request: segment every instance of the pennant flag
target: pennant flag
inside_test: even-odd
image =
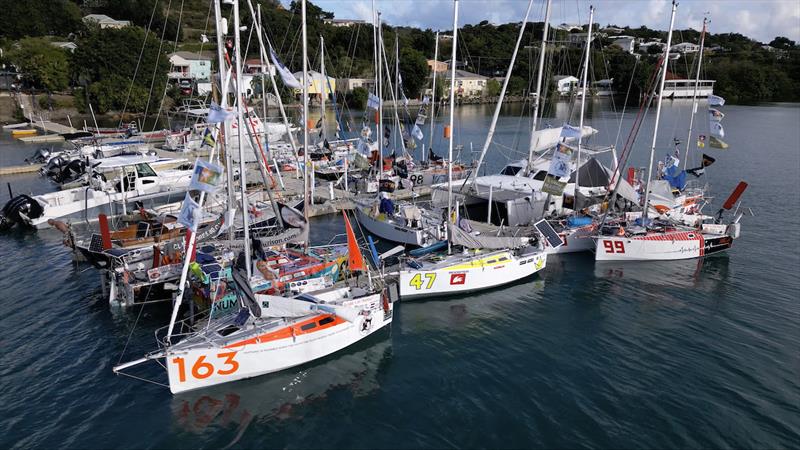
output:
[[[424,105],[428,105],[430,102],[430,97],[426,95],[425,95],[422,100],[422,104]]]
[[[672,187],[681,190],[683,190],[686,184],[686,172],[679,169],[679,160],[677,157],[668,155],[665,160],[665,168],[662,175],[663,179],[669,182]]]
[[[221,183],[222,179],[223,169],[221,166],[202,160],[198,158],[196,161],[189,187],[189,190],[197,190],[209,193],[215,192]]]
[[[723,127],[721,123],[716,121],[710,121],[710,129],[711,135],[720,138],[724,138],[725,135]]]
[[[703,154],[702,157],[702,167],[707,167],[711,165],[715,162],[715,158],[705,154]]]
[[[720,111],[716,109],[712,108],[709,108],[709,119],[713,121],[719,121],[723,119],[724,118],[724,114]]]
[[[716,95],[710,94],[708,97],[708,102],[710,106],[723,106],[725,102],[725,99],[721,97]]]
[[[720,139],[717,138],[713,136],[709,136],[709,146],[717,148],[722,149],[726,149],[730,146],[729,145]]]
[[[270,55],[272,62],[280,76],[285,85],[290,88],[297,89],[301,89],[302,87],[300,83],[297,79],[286,66],[281,63],[273,49],[270,46]]]
[[[215,140],[213,134],[209,128],[207,127],[204,132],[203,135],[203,141],[201,145],[201,148],[205,146],[214,147],[215,143]]]
[[[579,128],[572,126],[568,124],[563,124],[561,131],[560,136],[566,138],[576,138],[574,139],[580,138],[581,132]]]
[[[380,107],[380,99],[375,94],[369,93],[368,98],[367,107],[370,109],[378,110]]]
[[[423,140],[424,136],[422,131],[419,126],[415,124],[412,129],[411,133],[415,138],[419,140]]]
[[[556,178],[562,178],[570,175],[570,162],[573,151],[572,149],[562,144],[558,144],[552,158],[548,173],[549,174]]]
[[[365,271],[367,268],[359,247],[347,214],[346,213],[342,215],[344,218],[346,231],[348,248],[348,264],[350,272],[357,271]]]
[[[215,123],[221,123],[226,121],[231,118],[232,118],[233,114],[226,111],[220,106],[216,103],[212,101],[209,110],[208,116],[206,121],[210,124]]]
[[[180,212],[177,221],[181,224],[185,226],[193,232],[197,231],[198,226],[200,219],[200,205],[192,199],[189,193],[187,192]]]

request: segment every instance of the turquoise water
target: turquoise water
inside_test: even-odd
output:
[[[112,310],[101,296],[97,272],[73,265],[57,233],[16,231],[0,237],[0,447],[30,448],[165,447],[339,447],[382,448],[431,447],[774,448],[797,447],[800,440],[800,311],[798,301],[800,173],[800,109],[795,104],[752,107],[724,106],[727,150],[706,149],[718,160],[707,172],[719,206],[740,179],[751,183],[742,200],[757,214],[743,219],[743,234],[728,253],[703,260],[663,263],[595,264],[590,254],[550,257],[546,271],[526,282],[472,296],[399,305],[391,328],[347,350],[296,369],[175,397],[166,388],[112,375],[111,368],[119,360],[130,334],[125,360],[154,348],[153,331],[168,322],[168,312],[160,308]],[[480,149],[491,112],[491,106],[459,107],[455,141]],[[672,137],[685,138],[687,103],[666,104],[658,156],[670,152]],[[529,140],[517,107],[506,109],[496,139],[504,147]],[[601,131],[594,139],[599,145],[615,142],[618,115],[599,102],[591,112],[590,123]],[[3,202],[6,181],[18,192],[44,192],[50,187],[35,175],[1,177]],[[36,148],[24,147],[0,135],[1,165],[17,164]],[[340,216],[315,220],[313,233],[319,242],[342,229]],[[650,138],[647,123],[633,158],[636,166],[644,165]],[[491,171],[516,153],[503,147],[489,156]],[[165,382],[164,372],[154,365],[141,373]],[[560,126],[564,109],[546,122]]]

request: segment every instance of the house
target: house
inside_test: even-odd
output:
[[[559,75],[553,77],[553,81],[556,85],[556,89],[560,96],[568,96],[578,87],[579,79],[573,76],[565,75]]]
[[[211,76],[211,65],[212,57],[208,54],[203,54],[185,51],[181,51],[169,54],[169,60],[172,65],[167,77],[174,80],[176,79],[209,80]]]
[[[120,28],[130,26],[132,22],[125,20],[116,20],[106,15],[100,14],[91,14],[83,17],[83,22],[87,24],[92,24],[99,25],[100,29],[111,28]]]
[[[274,67],[270,65],[265,61],[264,64],[261,64],[261,60],[257,58],[253,58],[251,59],[247,59],[243,67],[243,73],[250,74],[265,74],[270,73],[273,77],[276,73]]]
[[[625,30],[621,28],[611,26],[603,28],[603,29],[599,30],[601,31],[608,34],[609,35],[617,35],[622,34]]]
[[[568,36],[568,44],[572,47],[585,47],[587,39],[588,33],[586,32],[580,32],[578,33],[570,33]]]
[[[427,64],[429,68],[429,70],[434,72],[439,73],[447,71],[448,67],[448,65],[446,62],[430,60],[427,60]]]
[[[659,40],[653,40],[653,41],[641,43],[639,45],[639,52],[645,54],[649,53],[651,48],[657,48],[659,53],[663,51],[667,45]]]
[[[74,53],[75,49],[77,49],[77,45],[73,42],[59,42],[53,41],[55,42],[51,42],[51,45],[55,47],[63,49],[70,52],[70,53]]]
[[[455,75],[456,95],[463,97],[474,97],[481,96],[486,86],[486,84],[489,79],[490,78],[462,70],[456,70]],[[444,96],[449,96],[450,76],[450,72],[449,71],[444,74],[445,82]]]
[[[689,53],[695,53],[699,52],[700,47],[696,44],[684,42],[683,43],[676,44],[669,48],[671,52],[682,53],[684,54]]]
[[[375,83],[375,79],[371,78],[340,78],[335,80],[336,92],[345,93],[350,92],[354,89],[360,87],[365,89],[370,92],[374,91]]]
[[[635,49],[636,39],[630,36],[613,36],[611,45],[614,45],[621,48],[625,51],[629,53],[633,54]]]
[[[336,91],[336,79],[329,76],[324,76],[320,73],[315,71],[308,71],[309,76],[308,87],[308,91],[309,95],[313,95],[319,97],[324,93],[327,94],[326,99],[330,97],[332,93]],[[302,83],[304,82],[303,77],[303,71],[294,72],[294,76]],[[300,89],[296,89],[294,94],[298,94],[302,92]]]
[[[363,20],[349,19],[324,19],[324,23],[336,27],[348,27],[363,24],[367,23]]]
[[[559,25],[554,27],[555,29],[569,32],[576,31],[582,31],[583,27],[577,24],[571,24],[563,23]]]

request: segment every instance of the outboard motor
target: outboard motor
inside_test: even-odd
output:
[[[60,173],[54,177],[54,180],[59,183],[63,183],[75,180],[86,173],[86,163],[81,159],[76,159],[68,163],[62,168]]]
[[[55,177],[59,176],[67,162],[62,156],[55,156],[48,161],[40,170],[43,175],[49,177]]]
[[[43,213],[43,208],[36,200],[29,196],[23,194],[13,198],[3,207],[0,219],[0,231],[4,231],[10,229],[15,224],[25,225],[25,222],[21,215],[23,215],[31,219],[35,219],[41,217]]]
[[[43,164],[49,161],[51,154],[51,150],[45,147],[39,147],[31,158],[27,158],[24,160],[30,164],[38,163]]]

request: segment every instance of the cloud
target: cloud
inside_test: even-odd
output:
[[[677,29],[693,28],[699,29],[707,13],[711,20],[710,31],[714,33],[737,32],[763,42],[769,42],[776,36],[781,35],[800,42],[800,0],[683,0],[679,2],[675,25]],[[602,25],[611,24],[637,27],[641,25],[662,30],[668,29],[671,0],[574,0],[564,1],[554,0],[551,23],[587,23],[589,3],[596,7],[596,21]],[[392,25],[448,30],[452,28],[452,16],[453,4],[452,0],[375,0],[375,5],[382,13],[382,20]],[[485,20],[495,23],[520,22],[527,6],[527,0],[459,0],[459,25],[475,24]],[[336,17],[370,20],[372,8],[372,0],[317,0],[313,2],[326,10],[335,12]],[[531,21],[542,21],[544,16],[544,0],[535,0],[531,15]]]

